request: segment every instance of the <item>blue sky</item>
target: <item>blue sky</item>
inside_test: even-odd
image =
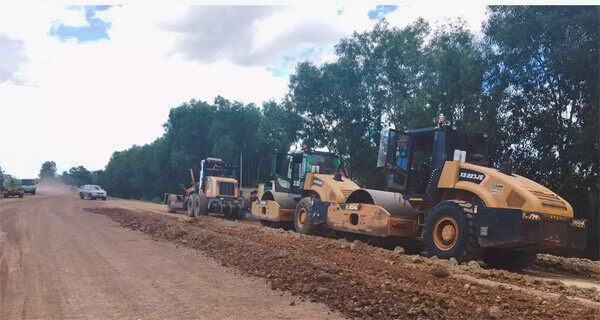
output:
[[[398,6],[394,5],[377,5],[375,9],[369,11],[368,13],[368,17],[372,20],[378,20],[383,18],[387,15],[398,9]]]
[[[71,26],[60,23],[52,27],[50,31],[50,36],[55,36],[64,41],[74,38],[80,43],[87,42],[91,42],[109,38],[107,31],[110,26],[110,23],[95,17],[96,12],[107,10],[111,6],[84,6],[83,8],[75,7],[69,8],[72,10],[85,10],[85,18],[88,25],[84,26]]]
[[[5,130],[20,131],[23,122],[36,129],[23,132],[19,139],[4,141],[0,164],[6,172],[25,178],[36,176],[43,161],[54,160],[60,172],[81,164],[91,171],[103,168],[114,151],[148,143],[163,134],[163,124],[171,108],[191,99],[212,101],[216,95],[259,105],[264,101],[285,99],[290,77],[299,61],[309,60],[316,64],[335,60],[334,47],[341,38],[369,30],[384,17],[391,26],[400,28],[421,17],[432,23],[461,15],[467,19],[474,32],[478,32],[485,15],[486,6],[462,7],[451,4],[439,7],[423,6],[376,6],[366,5],[326,6],[235,6],[190,7],[178,6],[12,6],[0,8],[0,57],[15,68],[0,70],[0,102],[13,107],[3,109],[3,116],[12,119]],[[87,136],[77,132],[91,132],[103,137],[90,145]],[[38,139],[41,131],[45,139]]]

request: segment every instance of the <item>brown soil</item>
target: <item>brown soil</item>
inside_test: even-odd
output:
[[[600,295],[598,289],[566,285],[560,281],[529,274],[486,269],[476,262],[460,265],[436,259],[404,255],[357,241],[351,243],[347,241],[309,236],[238,221],[230,221],[210,216],[190,219],[181,215],[166,214],[163,206],[121,200],[109,202],[96,204],[86,210],[107,216],[125,227],[143,232],[157,239],[167,239],[198,250],[220,262],[224,266],[229,266],[245,274],[265,278],[272,288],[287,291],[305,301],[321,302],[349,317],[356,318],[542,318],[571,319],[598,319],[600,314]],[[579,273],[566,268],[560,272],[578,278]],[[588,272],[594,272],[597,262],[589,262]],[[587,282],[595,283],[596,276],[585,276]]]
[[[0,319],[309,319],[342,318],[342,314],[332,311],[324,304],[299,301],[297,297],[281,291],[273,291],[263,279],[242,274],[236,269],[223,267],[220,260],[212,259],[200,251],[169,241],[155,241],[144,234],[125,229],[104,216],[90,213],[79,208],[101,206],[113,201],[99,201],[80,200],[70,190],[43,185],[35,196],[0,200]],[[174,239],[186,235],[174,225],[165,236]]]

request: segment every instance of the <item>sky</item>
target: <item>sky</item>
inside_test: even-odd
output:
[[[36,177],[43,161],[56,161],[59,174],[73,166],[83,165],[90,170],[103,169],[113,152],[148,143],[161,136],[170,109],[192,99],[211,101],[219,94],[231,100],[260,104],[271,99],[278,101],[286,94],[289,77],[298,62],[307,60],[319,64],[335,60],[334,47],[341,38],[370,29],[381,19],[385,19],[393,26],[404,27],[422,16],[435,28],[450,19],[463,18],[474,33],[480,33],[487,9],[480,5],[422,6],[408,3],[404,5],[274,6],[186,6],[146,5],[100,6],[67,6],[0,5],[0,124],[3,134],[0,144],[0,166],[5,172],[21,178]]]

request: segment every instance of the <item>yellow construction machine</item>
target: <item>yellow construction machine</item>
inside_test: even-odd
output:
[[[444,124],[442,118],[436,127],[404,131],[391,130],[382,135],[378,163],[385,173],[385,191],[362,189],[356,190],[346,198],[345,203],[330,204],[318,215],[325,215],[328,227],[336,230],[381,237],[416,238],[421,239],[428,254],[446,259],[456,258],[459,262],[482,257],[487,266],[518,270],[524,267],[540,252],[555,252],[576,250],[585,248],[586,221],[574,219],[573,209],[569,203],[547,188],[531,180],[513,173],[510,158],[511,151],[507,152],[498,169],[487,166],[486,153],[486,134],[466,131]]]
[[[195,181],[193,170],[190,168],[191,182],[191,187],[186,188],[182,185],[179,186],[184,190],[185,195],[171,194],[165,194],[164,202],[167,206],[168,212],[176,213],[179,210],[186,210],[189,217],[201,215],[207,215],[210,213],[219,214],[230,219],[240,219],[244,218],[245,213],[243,209],[245,206],[245,200],[239,196],[238,181],[227,176],[231,168],[226,165],[221,159],[209,157],[201,161],[200,177],[198,182]]]
[[[303,152],[296,152],[289,155],[284,166],[278,168],[274,192],[266,192],[260,201],[252,205],[252,215],[267,224],[293,221],[297,232],[308,233],[319,228],[327,228],[348,234],[355,234],[387,240],[420,240],[428,254],[445,259],[455,258],[459,262],[481,258],[491,267],[511,269],[522,269],[540,252],[557,252],[584,249],[586,236],[586,221],[575,219],[571,205],[561,197],[542,185],[513,173],[508,151],[498,169],[488,166],[486,158],[486,134],[466,131],[444,124],[442,119],[436,127],[404,131],[390,130],[382,134],[377,166],[383,168],[385,179],[384,191],[359,188],[356,184],[335,174],[339,159],[334,155]],[[315,155],[323,159],[316,165]]]
[[[314,151],[305,147],[301,150],[291,152],[287,154],[274,154],[272,158],[271,174],[274,178],[272,190],[265,191],[260,200],[252,203],[252,214],[254,218],[260,220],[263,225],[273,227],[293,228],[298,232],[308,234],[316,234],[321,227],[320,217],[313,217],[308,214],[322,212],[312,208],[315,203],[343,203],[351,192],[360,188],[356,184],[341,174],[339,157],[330,152]]]

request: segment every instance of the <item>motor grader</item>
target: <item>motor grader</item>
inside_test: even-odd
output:
[[[487,136],[483,133],[464,131],[441,122],[435,127],[404,131],[390,130],[382,135],[377,166],[383,168],[385,179],[384,190],[361,189],[347,181],[344,197],[317,197],[307,192],[306,184],[312,188],[311,177],[305,178],[301,196],[288,193],[268,195],[252,208],[254,217],[262,215],[289,219],[291,212],[295,213],[296,231],[308,233],[302,225],[310,226],[309,230],[319,227],[381,239],[421,240],[427,253],[445,259],[454,258],[460,262],[481,258],[491,267],[517,270],[523,268],[534,258],[536,253],[570,251],[585,248],[586,221],[574,219],[573,210],[570,204],[552,191],[533,181],[513,173],[508,152],[498,169],[487,166],[485,157]],[[293,203],[297,204],[294,212]]]
[[[198,183],[196,182],[193,170],[190,168],[191,183],[191,187],[186,188],[182,185],[179,186],[184,190],[185,195],[171,194],[165,194],[164,202],[167,206],[168,212],[174,213],[180,210],[185,210],[190,217],[212,213],[222,215],[226,218],[231,219],[239,219],[244,217],[245,213],[242,209],[246,206],[243,198],[239,197],[238,184],[237,180],[227,177],[231,168],[226,165],[221,159],[209,157],[201,161],[201,166]]]

